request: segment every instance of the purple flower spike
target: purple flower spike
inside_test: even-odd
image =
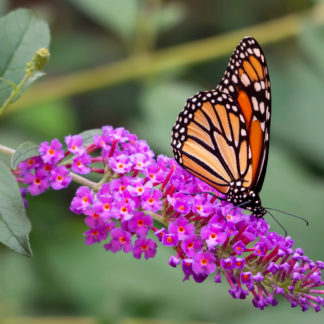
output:
[[[322,277],[324,262],[310,260],[301,248],[294,248],[294,243],[291,237],[283,237],[271,231],[265,219],[257,219],[252,215],[246,215],[241,209],[224,200],[225,196],[181,167],[175,160],[161,155],[154,159],[154,154],[146,142],[138,138],[123,128],[104,126],[101,133],[94,136],[93,142],[84,147],[82,137],[78,135],[65,136],[67,147],[65,153],[58,139],[42,143],[39,147],[39,155],[21,162],[18,169],[13,172],[19,182],[24,182],[27,191],[33,195],[38,195],[51,187],[56,190],[66,188],[73,179],[81,183],[88,183],[91,188],[84,186],[79,187],[71,203],[70,210],[77,214],[84,214],[84,220],[88,228],[84,233],[86,244],[90,245],[106,240],[105,249],[114,253],[120,251],[131,252],[134,258],[152,258],[156,255],[157,241],[177,252],[169,261],[170,266],[175,267],[181,263],[185,281],[191,279],[200,284],[212,274],[215,282],[228,282],[230,295],[237,299],[245,299],[249,294],[254,306],[261,309],[279,304],[275,297],[280,294],[294,307],[298,306],[304,311],[311,308],[316,312],[320,311],[324,305],[324,281]],[[85,174],[91,172],[104,176],[96,184],[71,174],[71,170],[76,173]],[[74,155],[71,160],[62,160],[71,153]],[[146,236],[155,233],[155,241]]]

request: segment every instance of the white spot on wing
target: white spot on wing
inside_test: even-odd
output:
[[[256,56],[259,57],[260,57],[260,55],[261,53],[259,48],[254,48],[253,50]]]
[[[260,91],[261,90],[261,86],[259,82],[255,82],[254,85],[254,87],[256,91]]]
[[[246,87],[250,85],[250,81],[248,77],[244,72],[241,76],[241,81]]]
[[[253,96],[252,98],[252,102],[254,110],[257,111],[259,110],[259,105],[257,100],[256,97]]]

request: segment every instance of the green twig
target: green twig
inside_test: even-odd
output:
[[[144,214],[149,215],[155,220],[166,226],[168,226],[168,222],[165,217],[157,213],[151,211],[143,210]]]
[[[15,151],[15,150],[8,147],[0,144],[0,152],[1,152],[7,155],[12,156],[14,155]]]
[[[44,48],[39,48],[41,49],[37,50],[33,57],[32,61],[27,63],[27,67],[25,71],[25,75],[18,85],[17,85],[10,80],[4,79],[6,78],[0,78],[7,83],[13,87],[12,91],[10,95],[0,108],[0,116],[4,113],[10,104],[12,104],[15,99],[19,94],[30,78],[33,77],[36,71],[41,71],[44,67],[48,61],[50,55],[48,49]]]
[[[17,86],[13,87],[13,89],[10,95],[4,103],[0,109],[0,116],[5,112],[8,107],[14,100],[20,92],[30,77],[30,75],[26,74],[22,80]]]

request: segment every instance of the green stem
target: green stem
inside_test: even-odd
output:
[[[111,64],[98,67],[53,78],[33,86],[29,92],[24,95],[24,100],[19,101],[12,106],[11,113],[16,108],[25,108],[53,100],[60,99],[114,85],[131,80],[143,78],[152,75],[170,70],[177,69],[215,59],[228,55],[233,49],[240,39],[247,35],[251,35],[260,41],[262,46],[280,41],[298,35],[304,28],[305,22],[310,21],[316,26],[324,26],[324,4],[318,4],[311,9],[300,13],[291,14],[256,25],[201,40],[188,43],[156,51],[130,57],[122,61]]]
[[[161,215],[157,213],[150,211],[143,210],[144,214],[149,215],[155,220],[166,226],[168,226],[168,221]]]
[[[26,74],[22,80],[18,85],[19,86],[14,87],[11,93],[11,94],[4,103],[0,109],[0,116],[4,113],[7,108],[12,102],[17,95],[19,94],[23,87],[26,83],[30,77],[32,75]]]
[[[72,180],[77,183],[82,185],[87,186],[92,189],[95,190],[97,187],[97,183],[87,179],[79,175],[72,172],[71,171],[69,175],[72,177]]]

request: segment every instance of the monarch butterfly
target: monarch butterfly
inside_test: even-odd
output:
[[[188,99],[186,104],[173,127],[171,143],[176,161],[190,172],[226,196],[225,200],[232,203],[236,206],[241,206],[250,211],[258,218],[264,216],[267,212],[261,203],[259,195],[264,181],[266,170],[269,148],[271,105],[270,82],[265,57],[261,48],[255,39],[251,37],[245,37],[236,48],[229,62],[228,67],[219,85],[214,90],[201,92]]]

